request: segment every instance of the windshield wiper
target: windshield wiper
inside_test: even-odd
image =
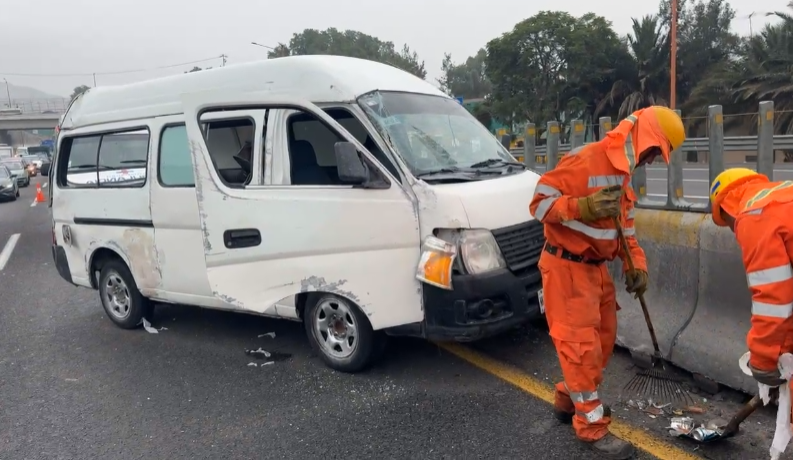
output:
[[[456,167],[444,167],[434,170],[426,171],[416,175],[417,178],[426,177],[441,174],[465,173],[466,172]]]
[[[475,163],[470,166],[472,168],[478,168],[497,165],[502,165],[517,166],[526,167],[522,163],[511,161],[504,160],[499,158],[492,158],[479,162]]]

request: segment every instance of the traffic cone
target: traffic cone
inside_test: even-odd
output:
[[[37,203],[41,203],[46,201],[42,191],[41,184],[36,184],[36,195],[35,200]]]

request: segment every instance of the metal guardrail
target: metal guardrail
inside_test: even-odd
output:
[[[710,106],[708,112],[708,137],[687,139],[680,148],[672,152],[670,163],[667,167],[667,201],[648,198],[646,169],[642,166],[635,170],[631,183],[639,199],[637,206],[651,209],[699,212],[710,212],[710,203],[691,203],[685,199],[683,189],[683,151],[708,151],[709,184],[724,170],[724,151],[757,152],[756,170],[773,180],[774,150],[793,150],[793,135],[774,136],[774,105],[772,101],[759,102],[758,136],[724,137],[722,105]],[[582,120],[572,120],[570,144],[560,144],[560,122],[553,121],[547,123],[547,141],[545,146],[536,146],[536,129],[534,124],[529,123],[526,127],[525,143],[522,151],[513,151],[514,156],[523,157],[524,165],[535,170],[537,164],[546,164],[546,170],[552,170],[558,162],[560,156],[579,146],[584,145],[584,125]],[[608,117],[601,117],[598,123],[608,131],[612,129],[612,120]],[[504,136],[501,141],[508,147],[509,136]]]
[[[20,109],[23,114],[64,113],[70,102],[70,98],[11,98],[9,104],[9,99],[4,97],[0,97],[0,109]]]

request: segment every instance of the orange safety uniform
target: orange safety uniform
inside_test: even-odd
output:
[[[634,219],[634,203],[637,199],[629,183],[641,153],[652,147],[660,147],[664,160],[669,161],[670,142],[664,135],[652,109],[643,109],[626,118],[602,140],[574,150],[560,160],[556,168],[545,173],[539,180],[530,208],[531,214],[545,225],[546,246],[539,261],[544,293],[547,320],[565,381],[556,384],[555,410],[573,414],[573,424],[577,437],[583,441],[594,442],[607,435],[611,416],[605,413],[597,392],[614,347],[617,331],[617,306],[615,288],[605,263],[618,256],[625,261],[615,225],[611,218],[589,223],[582,222],[578,200],[608,186],[621,185],[625,191],[621,203],[620,220],[636,270],[647,271],[646,257],[635,236]]]
[[[714,222],[718,225],[726,225],[721,218],[719,210],[723,210],[735,218],[734,232],[741,250],[749,288],[752,295],[752,311],[751,328],[747,336],[747,343],[750,353],[750,366],[761,371],[773,371],[777,369],[779,357],[785,353],[793,353],[793,270],[793,181],[770,182],[765,175],[754,174],[733,182],[720,191],[714,205]]]

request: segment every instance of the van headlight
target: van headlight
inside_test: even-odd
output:
[[[463,229],[459,230],[445,229],[439,229],[437,236],[454,244],[458,248],[463,267],[468,274],[481,274],[506,267],[506,262],[490,230],[482,229]]]

